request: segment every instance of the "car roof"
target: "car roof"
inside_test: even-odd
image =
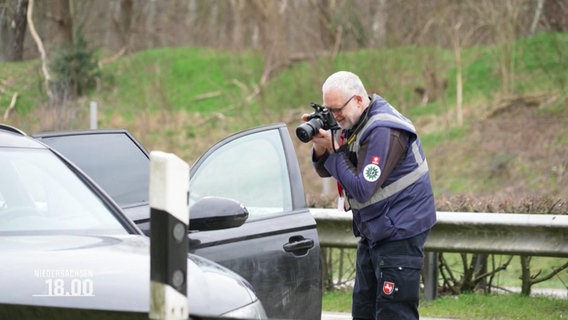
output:
[[[46,146],[34,139],[28,136],[22,131],[18,129],[8,125],[0,124],[0,147],[9,147],[32,148],[41,148],[45,150]]]

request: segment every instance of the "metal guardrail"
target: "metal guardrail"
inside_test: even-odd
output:
[[[506,254],[557,257],[568,257],[568,215],[527,214],[495,213],[445,212],[437,212],[437,223],[431,231],[425,245],[425,251],[444,252],[461,252]],[[320,244],[322,247],[355,248],[358,240],[352,233],[352,212],[340,212],[335,209],[323,209],[317,208],[310,210],[317,223]]]
[[[426,254],[424,264],[424,296],[426,300],[432,300],[436,297],[438,281],[437,252],[459,252],[558,257],[568,257],[568,215],[493,213],[443,212],[437,212],[437,222],[430,232],[425,245]],[[356,248],[358,240],[352,233],[352,212],[340,212],[336,209],[309,209],[317,223],[317,228],[321,247],[340,248]]]

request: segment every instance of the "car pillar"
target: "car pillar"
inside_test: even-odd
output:
[[[188,164],[173,154],[154,150],[150,155],[150,179],[149,192],[151,235],[150,251],[151,255],[150,281],[150,319],[187,319],[189,315],[187,296],[187,257],[188,249],[187,232],[189,220],[188,198],[189,178],[189,168]]]

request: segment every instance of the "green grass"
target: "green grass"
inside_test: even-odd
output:
[[[184,110],[190,112],[212,112],[225,109],[236,101],[242,100],[252,89],[252,85],[259,79],[262,72],[261,58],[250,53],[236,54],[232,53],[193,48],[161,48],[136,53],[112,64],[103,71],[115,75],[112,89],[108,88],[108,92],[102,92],[107,102],[119,106],[121,110],[127,110],[143,108],[154,111],[163,110]]]
[[[4,110],[8,107],[14,94],[18,92],[17,107],[19,111],[25,114],[31,110],[36,106],[36,102],[41,99],[45,99],[45,89],[40,70],[40,65],[38,60],[19,62],[7,63],[0,63],[0,111],[3,115]]]
[[[431,301],[420,301],[419,313],[423,317],[433,317],[459,319],[514,319],[521,320],[525,319],[530,320],[539,319],[566,319],[568,316],[568,301],[564,299],[544,297],[523,297],[517,294],[484,295],[480,294],[464,294],[457,296],[443,296]],[[337,312],[351,312],[351,291],[346,289],[327,292],[323,296],[323,310]]]
[[[523,297],[517,294],[497,295],[463,294],[459,296],[450,296],[442,297],[433,301],[423,302],[420,307],[420,312],[422,316],[433,317],[440,317],[460,319],[564,319],[568,316],[568,301],[561,299],[538,297]]]
[[[370,91],[384,95],[392,104],[413,118],[424,116],[440,115],[451,109],[455,96],[455,65],[452,51],[439,48],[407,46],[380,50],[363,50],[341,53],[334,59],[326,57],[293,65],[275,74],[262,90],[262,95],[242,108],[251,109],[247,116],[253,116],[259,112],[273,120],[295,109],[309,110],[309,101],[321,102],[320,88],[323,76],[337,70],[351,70],[358,73]],[[229,115],[239,114],[232,111],[258,87],[263,70],[263,57],[252,52],[238,53],[195,48],[151,49],[133,54],[105,67],[103,71],[113,75],[114,81],[103,91],[93,94],[93,98],[101,97],[119,110],[182,110],[205,113],[230,110]],[[567,36],[559,34],[550,35],[546,34],[526,40],[519,40],[519,59],[517,72],[519,89],[531,92],[531,87],[565,87],[564,75],[549,76],[554,70],[551,65],[560,66],[562,70],[568,62],[562,60]],[[500,85],[497,63],[494,56],[495,48],[464,48],[464,97],[466,102],[493,96]],[[433,102],[424,107],[419,106],[420,99],[414,92],[415,87],[426,86],[432,75],[449,84],[443,99]],[[538,45],[552,49],[547,55],[538,55]],[[257,117],[258,123],[266,119]],[[533,80],[535,74],[540,75]]]
[[[455,128],[451,128],[447,130],[433,132],[422,135],[421,140],[423,148],[427,150],[435,146],[443,143],[449,141],[455,140],[459,140],[465,136],[468,132],[468,127],[457,127]]]
[[[271,120],[282,116],[292,109],[309,110],[309,101],[321,102],[320,86],[324,76],[336,70],[347,69],[359,74],[370,92],[377,92],[414,120],[423,116],[441,115],[451,109],[455,100],[455,64],[452,50],[435,47],[406,46],[379,50],[363,50],[339,53],[336,57],[326,56],[300,63],[278,70],[254,100],[244,105],[242,101],[257,89],[263,72],[263,57],[255,52],[229,52],[200,48],[159,48],[131,54],[103,67],[103,77],[99,89],[90,93],[88,98],[99,102],[110,110],[134,114],[142,110],[154,112],[161,110],[182,110],[201,113],[222,112],[226,115],[240,115],[244,112],[258,123],[266,122],[266,116]],[[551,33],[518,40],[516,44],[515,63],[516,86],[519,93],[545,89],[566,90],[568,69],[568,61],[563,53],[568,51],[568,35]],[[463,48],[464,102],[472,104],[481,98],[493,97],[499,91],[500,77],[495,53],[500,48],[492,47]],[[19,109],[25,113],[46,100],[39,70],[38,60],[24,63],[1,63],[0,80],[15,79],[7,88],[20,93]],[[424,106],[420,106],[420,98],[413,92],[416,87],[427,86],[432,77],[448,83],[443,98]],[[0,112],[8,104],[11,97],[10,90],[0,94]]]
[[[518,42],[520,48],[518,57],[519,61],[518,66],[518,70],[520,74],[530,74],[531,79],[522,82],[518,85],[520,90],[524,90],[529,88],[529,86],[537,86],[537,88],[548,89],[552,88],[564,91],[568,90],[568,60],[566,53],[568,50],[568,41],[565,34],[559,33],[549,33],[538,37],[529,37]]]
[[[340,289],[334,290],[324,292],[322,302],[322,310],[326,311],[341,312],[351,312],[351,304],[352,300],[351,293],[351,289]]]

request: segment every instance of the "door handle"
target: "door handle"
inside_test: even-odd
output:
[[[302,236],[292,236],[294,237],[290,237],[289,242],[283,245],[283,249],[287,252],[291,252],[295,254],[296,255],[305,255],[308,251],[310,249],[314,247],[314,240],[312,239],[307,239]]]

